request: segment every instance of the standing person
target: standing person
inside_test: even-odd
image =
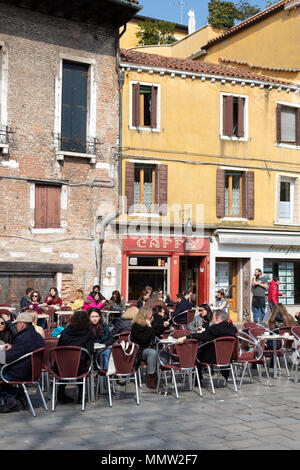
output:
[[[268,300],[269,308],[272,312],[274,306],[278,304],[278,300],[279,296],[286,297],[285,295],[279,292],[279,290],[280,278],[276,276],[273,279],[269,284],[268,295]]]
[[[30,298],[31,293],[35,290],[34,289],[30,287],[28,287],[25,292],[25,294],[22,298],[20,302],[20,305],[21,311],[25,310],[29,305],[31,301]]]
[[[68,325],[61,333],[57,346],[77,346],[85,348],[92,356],[94,349],[94,337],[92,329],[90,328],[90,324],[88,316],[84,311],[77,311],[72,315]],[[65,394],[65,389],[66,385],[58,385],[58,401],[63,404],[73,402],[73,398]],[[82,351],[78,372],[78,376],[84,373],[88,370],[89,364],[89,359],[86,354]],[[80,403],[82,399],[82,384],[79,384],[78,403]]]
[[[253,309],[254,321],[256,323],[263,320],[265,315],[265,294],[268,287],[268,280],[262,273],[261,269],[256,268],[254,274],[252,281],[252,291],[253,295],[252,304]],[[261,315],[259,316],[259,310]]]
[[[72,308],[73,311],[77,311],[82,310],[84,303],[84,294],[82,289],[77,289],[75,293],[75,301],[73,302],[68,303],[67,305]]]
[[[50,307],[57,305],[60,307],[62,306],[62,299],[59,297],[57,288],[56,287],[52,287],[49,292],[49,295],[45,298],[44,303],[44,305],[48,305]]]
[[[17,334],[13,339],[12,344],[5,344],[6,354],[6,362],[8,365],[22,356],[35,350],[44,347],[44,341],[40,334],[36,332],[32,323],[32,317],[31,313],[21,312],[14,323],[16,323]],[[27,401],[25,395],[25,394],[22,390],[10,385],[2,383],[0,386],[0,394],[4,400],[4,404],[0,408],[0,413],[6,413],[16,411],[18,410],[18,399],[25,409]],[[30,380],[32,372],[31,367],[31,358],[29,357],[8,367],[5,372],[5,378],[10,381],[15,381]]]

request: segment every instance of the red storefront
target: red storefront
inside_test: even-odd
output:
[[[192,287],[193,295],[193,300],[198,304],[209,301],[209,238],[161,237],[133,236],[135,237],[125,237],[122,242],[122,293],[126,300],[136,300],[145,286],[149,285],[155,289],[162,289],[165,295],[168,294],[175,300],[177,293]]]

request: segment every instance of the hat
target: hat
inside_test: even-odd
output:
[[[32,313],[23,312],[19,314],[15,321],[13,321],[13,323],[22,322],[28,323],[32,323],[33,322],[33,318],[31,314]]]

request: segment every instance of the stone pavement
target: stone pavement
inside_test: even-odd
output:
[[[107,395],[101,395],[96,402],[87,403],[86,410],[82,413],[81,406],[76,404],[58,405],[53,413],[50,409],[51,405],[50,400],[48,413],[43,409],[32,388],[30,392],[36,409],[36,418],[32,417],[29,409],[0,416],[0,434],[2,450],[135,450],[139,449],[146,450],[276,450],[300,449],[300,402],[299,397],[300,383],[294,383],[293,377],[289,380],[283,374],[269,387],[257,382],[251,384],[247,375],[244,385],[238,393],[234,392],[231,380],[226,388],[216,388],[216,395],[213,396],[208,386],[208,380],[204,378],[203,398],[191,391],[180,392],[178,401],[173,394],[159,395],[143,386],[140,397],[141,401],[140,406],[136,405],[134,395],[125,396],[124,387],[118,387],[119,393],[114,397],[112,409],[108,405]],[[72,393],[72,389],[67,386],[68,394]]]

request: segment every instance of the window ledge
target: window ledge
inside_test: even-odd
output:
[[[133,126],[129,126],[129,129],[132,130],[142,131],[155,132],[160,132],[160,129],[158,128],[145,127],[141,126],[137,127]]]
[[[299,227],[300,225],[300,224],[292,223],[294,222],[284,221],[286,222],[280,221],[276,221],[275,220],[274,225],[286,226],[289,225],[287,226],[292,226]]]
[[[241,222],[239,221],[248,222],[248,219],[243,217],[224,217],[219,220],[224,221],[236,221]]]
[[[48,234],[61,233],[65,233],[66,231],[66,229],[64,228],[32,228],[30,229],[33,235],[34,234]]]
[[[90,163],[95,164],[96,162],[96,156],[95,154],[81,153],[77,152],[61,151],[57,151],[56,156],[57,160],[59,161],[63,161],[65,157],[83,158],[91,160],[90,161]]]
[[[248,137],[244,137],[228,136],[224,136],[222,135],[220,136],[221,140],[236,141],[240,141],[244,142],[248,141]]]
[[[298,150],[300,150],[300,146],[298,146],[295,144],[278,143],[276,141],[275,145],[276,147],[283,148]]]

